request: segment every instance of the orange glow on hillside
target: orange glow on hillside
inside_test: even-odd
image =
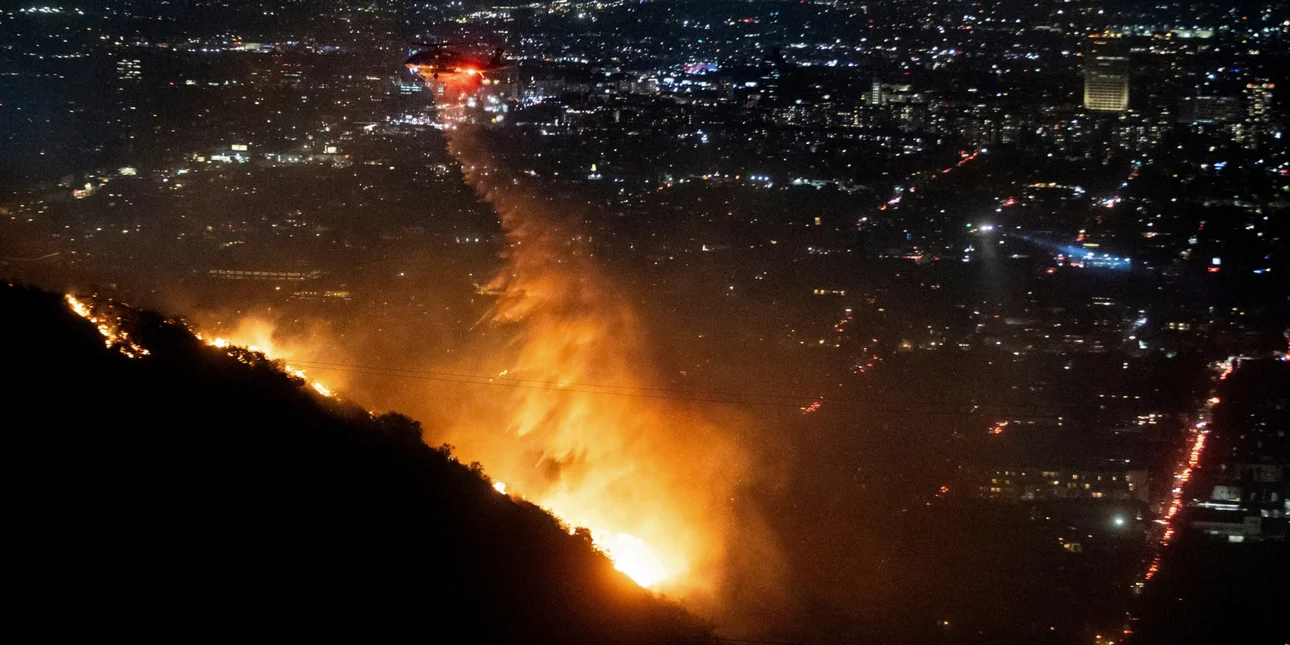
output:
[[[594,261],[578,214],[547,206],[550,202],[526,189],[526,177],[495,162],[466,108],[479,75],[449,75],[427,83],[444,89],[437,107],[453,155],[471,185],[498,213],[508,242],[504,260],[494,279],[481,290],[498,300],[482,324],[488,340],[480,347],[462,346],[451,364],[430,366],[455,372],[499,374],[516,383],[544,383],[543,387],[473,387],[433,383],[415,401],[400,398],[392,407],[424,417],[428,444],[450,443],[461,461],[481,463],[498,493],[534,502],[562,520],[570,532],[585,526],[594,544],[627,576],[642,586],[681,598],[693,609],[712,607],[726,575],[726,554],[735,529],[760,558],[757,584],[773,585],[781,571],[773,543],[756,517],[734,516],[737,489],[750,475],[749,460],[733,434],[691,403],[659,398],[605,395],[603,389],[582,384],[611,384],[618,389],[658,387],[646,331],[630,300]],[[245,318],[233,329],[221,326],[215,342],[252,347],[277,360],[344,362],[340,346],[275,335],[272,323]],[[345,383],[312,386],[326,396]]]

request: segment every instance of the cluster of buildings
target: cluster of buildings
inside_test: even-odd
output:
[[[1189,505],[1189,525],[1191,529],[1209,538],[1234,543],[1286,540],[1290,521],[1290,500],[1287,500],[1288,487],[1285,472],[1288,465],[1283,461],[1275,461],[1271,455],[1264,455],[1264,460],[1245,463],[1223,464],[1216,476],[1217,483],[1209,487],[1208,495],[1203,494]]]

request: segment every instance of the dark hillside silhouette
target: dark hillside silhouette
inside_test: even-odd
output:
[[[59,295],[0,284],[0,325],[6,342],[2,421],[7,479],[5,513],[9,613],[47,637],[186,641],[210,638],[350,641],[355,642],[426,641],[497,643],[675,643],[701,641],[710,631],[680,608],[644,591],[619,572],[581,535],[571,535],[539,507],[498,494],[477,468],[455,462],[447,448],[432,449],[422,444],[417,423],[398,414],[373,418],[358,407],[321,399],[269,363],[245,364],[199,341],[182,326],[145,312],[131,313],[130,335],[152,354],[133,360],[108,347],[92,325],[74,315]]]

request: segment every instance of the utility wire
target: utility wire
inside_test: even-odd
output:
[[[899,413],[960,416],[979,410],[1001,409],[1011,411],[1018,409],[1005,405],[979,405],[966,409],[944,409],[944,403],[914,402],[919,407],[892,407],[856,399],[844,399],[805,395],[762,392],[743,393],[726,391],[699,391],[671,388],[550,381],[546,380],[449,372],[429,371],[300,360],[291,360],[291,366],[308,369],[367,375],[396,377],[417,380],[547,391],[672,400],[685,402],[793,408],[798,409],[817,401],[824,403],[860,406],[869,411]],[[1068,406],[1046,405],[1029,407],[1029,411],[1047,413],[1064,409],[1095,409],[1094,406]]]
[[[545,385],[560,389],[572,387],[652,392],[676,393],[700,396],[733,397],[744,397],[751,395],[769,398],[780,398],[810,402],[822,398],[818,395],[786,394],[767,392],[738,392],[714,390],[698,391],[680,388],[637,386],[576,382],[565,382],[549,380],[523,378],[516,376],[475,374],[454,372],[411,370],[400,368],[362,366],[318,361],[303,361],[291,360],[292,364],[304,367],[362,369],[383,372],[396,372],[417,375],[427,375],[445,377],[456,377],[494,381],[498,380],[512,382]]]
[[[744,399],[702,398],[640,392],[600,390],[561,386],[557,384],[535,385],[512,381],[487,380],[492,377],[469,377],[465,378],[412,373],[401,371],[373,368],[330,366],[320,366],[294,360],[290,365],[310,369],[368,375],[400,377],[415,380],[514,388],[569,393],[597,394],[602,395],[672,400],[701,403],[801,408],[798,404],[789,402],[759,401]]]

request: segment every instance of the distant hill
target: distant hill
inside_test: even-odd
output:
[[[122,309],[131,338],[151,353],[134,360],[109,347],[94,326],[72,313],[60,295],[0,284],[0,330],[6,340],[1,417],[6,466],[6,578],[12,591],[9,612],[45,638],[75,637],[186,640],[212,638],[379,642],[392,640],[497,643],[690,643],[704,641],[711,631],[677,606],[646,592],[615,569],[584,535],[571,535],[541,508],[497,493],[477,467],[456,462],[447,448],[433,449],[422,443],[418,423],[396,414],[373,418],[360,408],[323,399],[266,361],[242,362],[198,340],[185,327],[155,314]]]

